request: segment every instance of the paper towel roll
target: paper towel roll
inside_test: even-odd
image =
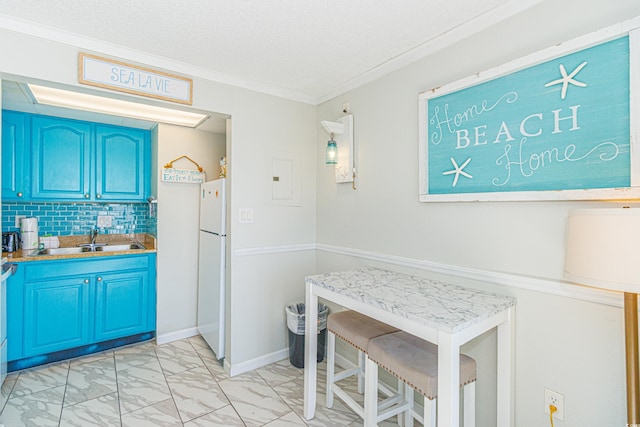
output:
[[[38,239],[38,219],[35,217],[27,217],[21,219],[21,242],[23,250],[31,250],[38,249],[39,240]]]

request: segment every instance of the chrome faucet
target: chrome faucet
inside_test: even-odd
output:
[[[98,230],[94,228],[95,229],[91,229],[90,234],[90,241],[91,245],[95,245],[95,241],[98,234]]]

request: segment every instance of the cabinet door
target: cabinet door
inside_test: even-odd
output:
[[[147,177],[149,169],[150,157],[150,136],[148,131],[104,125],[96,125],[96,199],[126,201],[145,201],[149,194],[150,181]]]
[[[24,321],[23,325],[24,343],[24,357],[33,356],[84,345],[90,342],[90,316],[91,287],[89,278],[77,277],[43,282],[24,283]]]
[[[27,116],[23,113],[6,110],[2,110],[2,200],[24,200],[28,198],[28,181],[29,174],[27,166],[29,146],[25,131]]]
[[[125,336],[153,330],[153,325],[149,325],[149,310],[153,307],[149,307],[149,290],[148,271],[139,271],[126,273],[107,273],[99,275],[96,279],[95,334],[94,340],[98,342]]]
[[[91,166],[91,135],[92,125],[85,122],[42,116],[33,116],[31,127],[32,136],[31,141],[33,178],[31,196],[34,199],[61,200],[86,200],[92,197],[90,190],[91,186],[90,178]]]

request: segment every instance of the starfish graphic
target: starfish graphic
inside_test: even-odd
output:
[[[585,87],[588,85],[586,83],[575,80],[574,78],[587,64],[587,60],[581,64],[572,72],[568,74],[563,64],[560,64],[559,68],[562,76],[560,79],[552,80],[543,86],[548,87],[559,84],[562,84],[561,99],[565,99],[569,84],[572,84],[579,87]]]
[[[462,165],[458,166],[457,162],[452,157],[450,159],[454,168],[455,169],[443,172],[443,176],[444,175],[456,174],[455,175],[452,186],[455,187],[457,184],[460,174],[470,179],[474,177],[463,170],[470,162],[472,158],[468,158]]]

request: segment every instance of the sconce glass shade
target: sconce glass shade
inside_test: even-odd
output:
[[[326,149],[326,162],[325,160],[326,165],[336,165],[338,162],[338,149],[337,144],[335,140],[332,139],[328,141]]]

